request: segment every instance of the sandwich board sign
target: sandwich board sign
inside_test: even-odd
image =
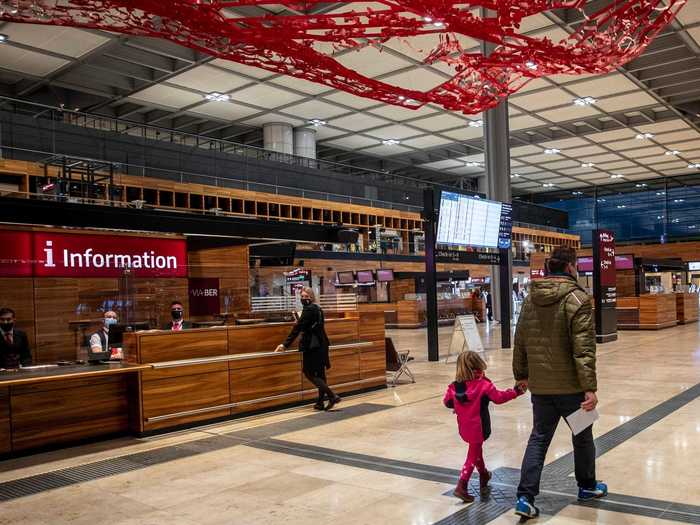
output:
[[[465,350],[469,350],[477,352],[483,352],[484,348],[478,330],[474,314],[456,316],[450,346],[446,358],[446,362],[452,354],[457,355]]]

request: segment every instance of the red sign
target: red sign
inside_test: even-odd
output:
[[[531,279],[545,278],[545,270],[543,269],[531,269],[530,271],[530,275]]]
[[[188,281],[189,307],[189,314],[195,316],[205,316],[216,315],[220,313],[220,301],[219,278],[190,278]]]
[[[0,276],[7,277],[32,277],[32,232],[18,232],[0,231]]]
[[[615,238],[613,232],[605,230],[597,230],[598,240],[597,238],[599,258],[600,284],[602,286],[616,287],[615,245]]]
[[[39,232],[0,232],[0,276],[73,277],[120,277],[127,268],[137,277],[187,277],[185,240],[107,235],[70,234]]]

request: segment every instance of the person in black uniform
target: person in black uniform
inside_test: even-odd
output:
[[[304,288],[301,294],[301,300],[303,307],[302,314],[285,341],[276,348],[277,352],[286,350],[301,332],[299,349],[302,353],[303,365],[303,372],[307,379],[318,388],[319,398],[314,406],[315,410],[329,410],[342,399],[334,393],[326,383],[326,369],[330,369],[329,348],[329,341],[324,326],[324,317],[322,309],[314,302],[314,291],[310,288]],[[328,397],[328,405],[324,405],[324,397]]]
[[[32,357],[27,336],[24,332],[15,328],[15,312],[9,308],[0,308],[0,368],[11,369],[19,368],[20,365],[29,367],[32,363]]]
[[[190,329],[193,327],[191,322],[184,320],[184,309],[182,303],[178,301],[173,301],[171,304],[171,314],[172,320],[164,325],[162,329],[165,330],[178,331],[186,329]]]

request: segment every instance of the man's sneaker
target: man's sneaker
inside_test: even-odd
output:
[[[601,482],[597,482],[594,488],[590,489],[586,489],[579,487],[578,498],[579,501],[586,501],[604,497],[608,495],[608,488],[606,484]]]
[[[529,502],[525,496],[521,496],[516,503],[515,514],[527,519],[531,519],[535,518],[539,516],[539,509]]]

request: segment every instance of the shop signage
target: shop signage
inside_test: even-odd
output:
[[[543,269],[531,269],[530,271],[530,275],[531,279],[545,278],[545,270]]]
[[[616,285],[616,271],[615,238],[614,232],[607,230],[594,230],[593,235],[593,292],[595,303],[596,336],[599,343],[609,342],[617,339]]]
[[[131,270],[136,277],[187,277],[185,240],[106,235],[70,234],[43,232],[2,232],[0,239],[0,276],[70,277],[119,277],[127,270]]]
[[[286,282],[290,283],[311,282],[311,272],[312,271],[298,268],[290,272],[285,273]]]
[[[461,251],[458,250],[437,250],[435,253],[437,263],[455,263],[464,264],[487,265],[500,265],[500,254],[496,252]]]
[[[688,270],[691,271],[696,271],[700,270],[700,262],[689,262],[688,265]]]
[[[189,307],[190,315],[199,316],[208,316],[220,314],[219,283],[219,278],[189,278],[188,283]]]
[[[615,255],[615,270],[627,270],[634,269],[634,255]],[[586,273],[593,272],[593,257],[579,257],[577,260],[577,268],[579,272]]]

